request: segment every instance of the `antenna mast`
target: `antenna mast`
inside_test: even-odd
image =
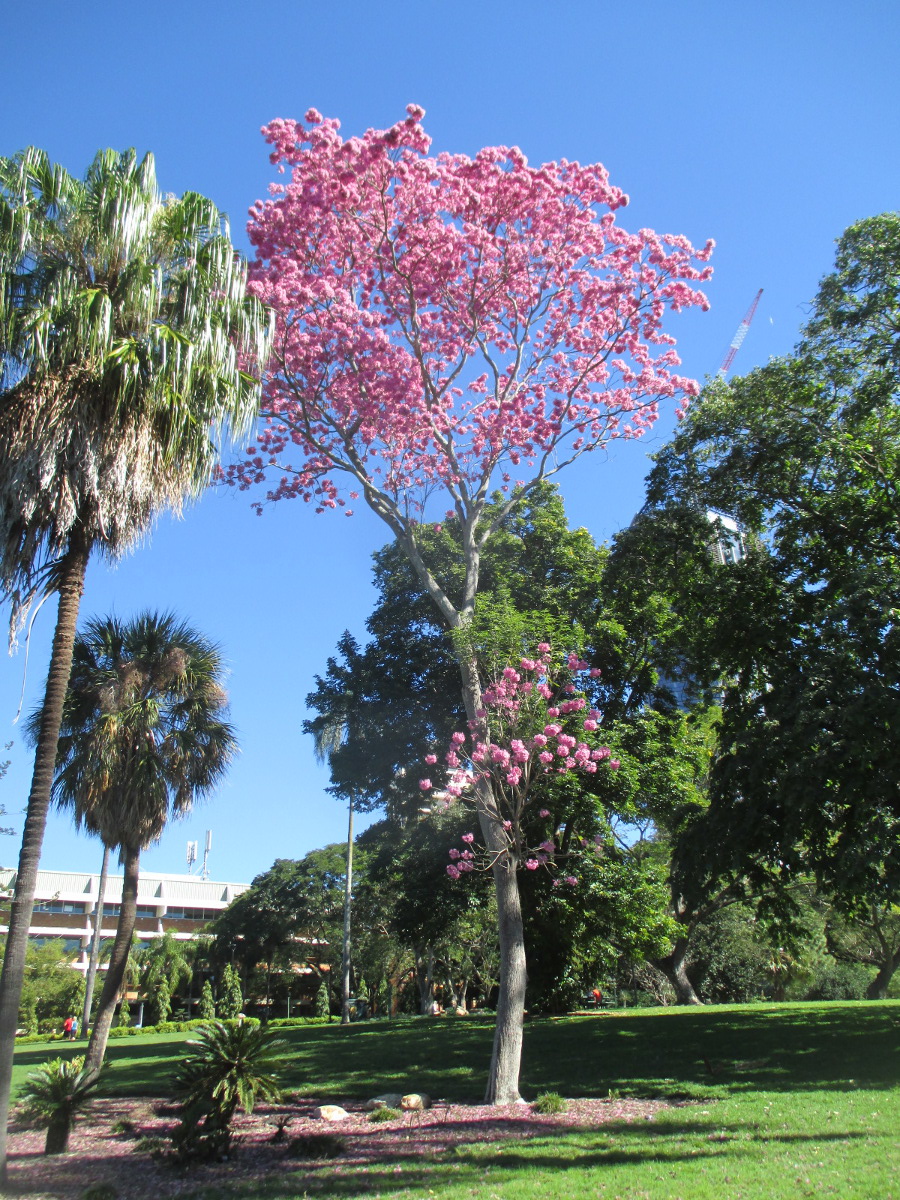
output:
[[[209,874],[208,869],[208,859],[211,848],[212,840],[212,833],[210,829],[206,833],[206,839],[201,872],[200,877],[205,880],[208,879]]]
[[[724,359],[717,373],[717,377],[724,380],[729,369],[748,331],[763,291],[760,289],[738,328],[734,336]]]

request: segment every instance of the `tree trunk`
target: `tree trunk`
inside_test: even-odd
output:
[[[433,982],[431,966],[432,958],[430,949],[419,947],[414,947],[416,975],[419,992],[420,1015],[431,1015],[433,999]]]
[[[68,1113],[54,1117],[48,1126],[47,1131],[44,1154],[49,1155],[67,1153],[68,1145],[71,1128],[71,1118]]]
[[[900,965],[900,951],[897,954],[888,958],[881,966],[876,976],[869,985],[866,994],[868,1000],[886,999],[889,985],[893,976]]]
[[[121,906],[113,948],[88,1046],[85,1062],[85,1069],[95,1075],[102,1066],[116,1005],[125,977],[135,924],[139,874],[140,849],[123,847],[123,889]]]
[[[486,1103],[499,1105],[520,1102],[519,1083],[527,977],[524,931],[516,861],[502,832],[502,825],[492,788],[487,780],[482,779],[475,786],[476,806],[484,842],[493,860],[493,872],[497,902],[500,957],[499,990],[492,1056],[485,1098]],[[475,661],[459,658],[463,684],[462,695],[468,719],[474,724],[478,721],[477,713],[481,707],[481,688]]]
[[[702,1004],[687,974],[686,963],[690,935],[682,935],[677,938],[670,954],[664,958],[654,959],[653,963],[667,978],[675,990],[678,1005],[698,1005]]]
[[[342,1008],[341,1025],[350,1024],[351,946],[351,916],[353,853],[353,798],[351,794],[348,806],[348,826],[343,921],[342,974]]]
[[[0,989],[0,1194],[6,1185],[7,1129],[15,1038],[36,885],[36,879],[55,769],[60,724],[71,670],[74,638],[89,553],[89,546],[73,538],[61,566],[58,613],[37,741],[33,773],[10,917]]]
[[[95,914],[95,924],[92,937],[89,960],[85,984],[85,995],[82,1018],[82,1028],[83,1036],[87,1036],[89,1029],[93,994],[98,966],[102,935],[103,909],[110,853],[110,846],[104,847],[98,890],[98,899]]]
[[[493,869],[497,900],[500,949],[500,974],[498,1003],[491,1064],[485,1102],[499,1105],[520,1102],[518,1083],[520,1070],[527,975],[523,925],[516,865],[508,854],[498,855]],[[486,821],[482,816],[482,827],[487,841]]]

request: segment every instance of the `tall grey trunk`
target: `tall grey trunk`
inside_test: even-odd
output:
[[[139,875],[140,849],[123,846],[123,887],[121,907],[112,952],[86,1054],[85,1069],[95,1074],[102,1066],[116,1005],[124,983],[135,924]]]
[[[431,1015],[434,996],[433,977],[433,955],[430,948],[415,946],[414,950],[417,981],[419,992],[419,1007],[420,1015]]]
[[[37,741],[32,780],[19,859],[0,987],[0,1195],[7,1185],[7,1130],[15,1039],[24,974],[29,929],[33,911],[37,874],[55,770],[58,739],[64,703],[70,677],[77,620],[90,548],[79,540],[73,539],[61,567],[58,613]]]
[[[348,825],[344,900],[343,923],[342,968],[342,1009],[341,1024],[350,1024],[351,967],[351,916],[353,853],[353,799],[351,794],[348,806]]]
[[[676,938],[672,951],[666,957],[654,959],[653,963],[667,978],[676,992],[677,1003],[681,1005],[703,1005],[687,975],[686,964],[689,943],[689,933]]]
[[[493,873],[497,902],[500,959],[499,990],[492,1056],[485,1096],[485,1103],[501,1105],[520,1101],[519,1084],[527,976],[524,931],[518,877],[518,863],[509,850],[493,791],[488,781],[481,779],[475,787],[476,804],[483,840],[493,860]],[[477,713],[481,706],[481,692],[476,663],[462,658],[460,662],[463,684],[463,698],[469,722],[477,722]]]
[[[110,847],[105,844],[98,887],[98,898],[95,913],[95,920],[85,984],[85,994],[81,1027],[85,1037],[90,1026],[90,1022],[93,994],[98,967],[102,935],[103,912],[110,853]]]

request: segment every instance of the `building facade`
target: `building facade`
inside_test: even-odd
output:
[[[248,889],[250,884],[217,882],[190,875],[173,875],[145,872],[139,878],[135,932],[140,943],[146,946],[170,931],[178,940],[193,941],[207,923],[219,915],[235,897]],[[42,942],[57,938],[71,954],[72,966],[86,972],[93,931],[98,917],[99,873],[39,870],[35,903],[29,936]],[[102,936],[114,937],[121,904],[123,876],[110,873],[107,878],[103,909]],[[16,870],[0,868],[0,935],[7,934],[11,899],[15,888]]]

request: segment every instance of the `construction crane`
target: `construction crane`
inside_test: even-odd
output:
[[[739,326],[734,336],[724,359],[717,373],[717,377],[724,380],[729,369],[748,331],[764,289],[760,289]]]

